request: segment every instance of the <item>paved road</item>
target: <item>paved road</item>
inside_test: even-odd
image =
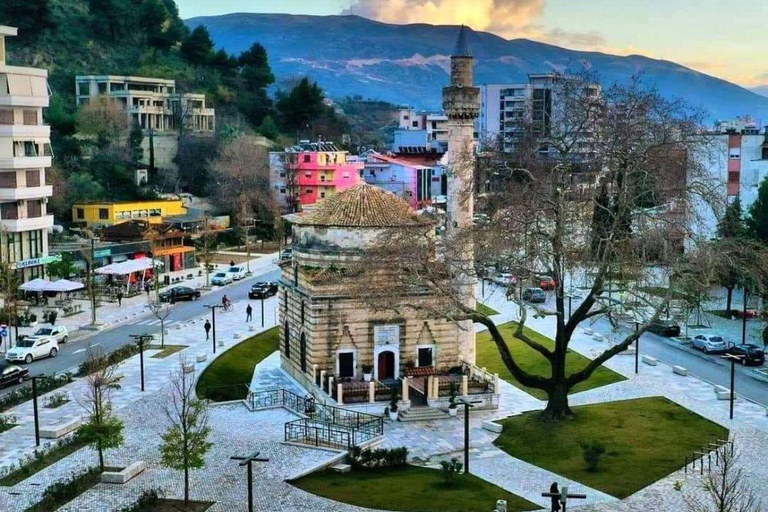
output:
[[[717,355],[707,355],[690,347],[675,345],[669,340],[652,333],[645,333],[640,339],[640,354],[650,355],[668,364],[682,366],[688,369],[691,374],[712,383],[730,388],[730,362],[725,361]],[[756,367],[744,367],[736,364],[735,389],[737,393],[749,399],[764,405],[768,406],[768,383],[756,380],[747,374]],[[611,333],[611,327],[608,319],[600,319],[592,326],[594,330],[603,334]],[[644,366],[641,360],[638,371],[642,372]]]
[[[132,342],[130,335],[145,334],[152,334],[160,331],[159,321],[150,312],[105,330],[76,339],[60,346],[60,351],[58,357],[39,360],[28,365],[31,375],[45,374],[49,375],[75,369],[85,360],[87,343],[100,347],[107,352],[111,352],[122,346]],[[203,306],[207,304],[220,304],[224,293],[233,301],[246,300],[248,291],[253,283],[260,281],[278,281],[281,271],[275,269],[242,280],[227,286],[214,289],[196,301],[177,303],[171,307],[171,311],[165,322],[166,326],[171,323],[183,322],[199,317],[207,311]],[[253,301],[255,321],[259,321],[259,301]],[[16,386],[6,388],[0,391],[0,396],[12,390]],[[204,329],[200,325],[200,334],[204,337]],[[271,313],[267,309],[266,314]]]

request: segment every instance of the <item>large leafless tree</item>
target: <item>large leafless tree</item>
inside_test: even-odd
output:
[[[357,272],[370,304],[394,308],[401,292],[434,294],[431,315],[457,320],[469,319],[487,327],[506,367],[521,384],[547,392],[548,401],[543,418],[556,420],[572,416],[567,394],[575,385],[588,379],[601,365],[630,346],[665,311],[672,294],[668,279],[684,261],[683,245],[694,251],[702,210],[714,207],[713,183],[695,158],[709,148],[700,134],[702,115],[679,100],[668,100],[640,80],[599,90],[596,78],[586,71],[555,78],[551,114],[542,119],[523,118],[521,135],[512,154],[490,149],[479,155],[464,155],[475,165],[478,211],[483,213],[471,227],[432,237],[431,229],[388,232],[364,258]],[[578,326],[606,315],[614,320],[625,305],[607,297],[618,279],[624,281],[625,292],[642,324],[581,368],[571,373],[566,370],[566,354]],[[507,339],[490,318],[470,307],[454,286],[458,279],[483,277],[488,267],[518,275],[520,282],[507,296],[521,304],[520,320],[513,339]],[[550,275],[556,283],[553,307],[535,307],[521,300],[520,290],[537,275]],[[553,346],[545,346],[527,335],[524,326],[530,313],[553,317],[557,328]],[[535,374],[520,366],[507,344],[522,342],[548,361],[552,374]],[[578,282],[581,300],[569,316],[567,298]],[[474,260],[467,261],[468,247],[473,250]]]

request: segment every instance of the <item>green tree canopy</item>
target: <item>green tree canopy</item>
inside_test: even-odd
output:
[[[204,25],[200,25],[192,31],[187,39],[182,43],[181,50],[181,54],[184,59],[191,64],[197,66],[201,66],[209,63],[213,56],[213,51],[214,45],[210,35],[207,29]]]
[[[34,38],[43,30],[54,26],[55,24],[50,5],[50,0],[3,0],[0,4],[0,24],[12,26],[19,29],[18,35],[21,40],[28,40]]]
[[[290,130],[298,130],[307,129],[315,119],[317,119],[322,114],[325,107],[323,102],[324,98],[324,93],[318,84],[309,80],[306,76],[287,94],[282,93],[278,95],[277,109],[280,113],[284,127]]]
[[[265,88],[275,82],[275,78],[269,65],[267,51],[260,43],[254,43],[251,48],[240,55],[238,61],[242,69],[241,75],[248,89]]]
[[[71,253],[62,253],[60,261],[55,261],[46,265],[45,268],[46,275],[54,279],[66,279],[73,275],[76,271],[76,267],[74,264],[74,259]]]
[[[746,224],[749,236],[758,239],[764,243],[768,243],[768,179],[763,179],[759,186],[757,199],[752,204],[749,208],[748,215],[746,219]]]
[[[734,201],[727,206],[723,217],[718,224],[718,233],[719,237],[724,239],[733,238],[738,238],[742,237],[746,234],[746,230],[740,198],[738,195]]]

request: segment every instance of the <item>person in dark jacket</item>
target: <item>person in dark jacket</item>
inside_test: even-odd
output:
[[[551,512],[559,512],[561,509],[559,498],[560,491],[558,488],[557,482],[554,482],[550,488],[550,493],[555,493],[558,495],[551,497]]]
[[[122,304],[123,294],[121,290],[118,290],[116,296],[118,302],[118,306],[121,307]]]
[[[211,327],[211,324],[207,319],[204,325],[204,329],[206,334],[206,340],[208,340]]]
[[[248,303],[246,310],[246,322],[250,322],[252,319],[252,306],[249,304]]]

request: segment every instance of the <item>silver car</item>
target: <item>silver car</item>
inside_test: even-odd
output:
[[[727,348],[727,344],[721,336],[717,335],[696,335],[692,341],[692,347],[701,350],[705,353],[724,353]]]

